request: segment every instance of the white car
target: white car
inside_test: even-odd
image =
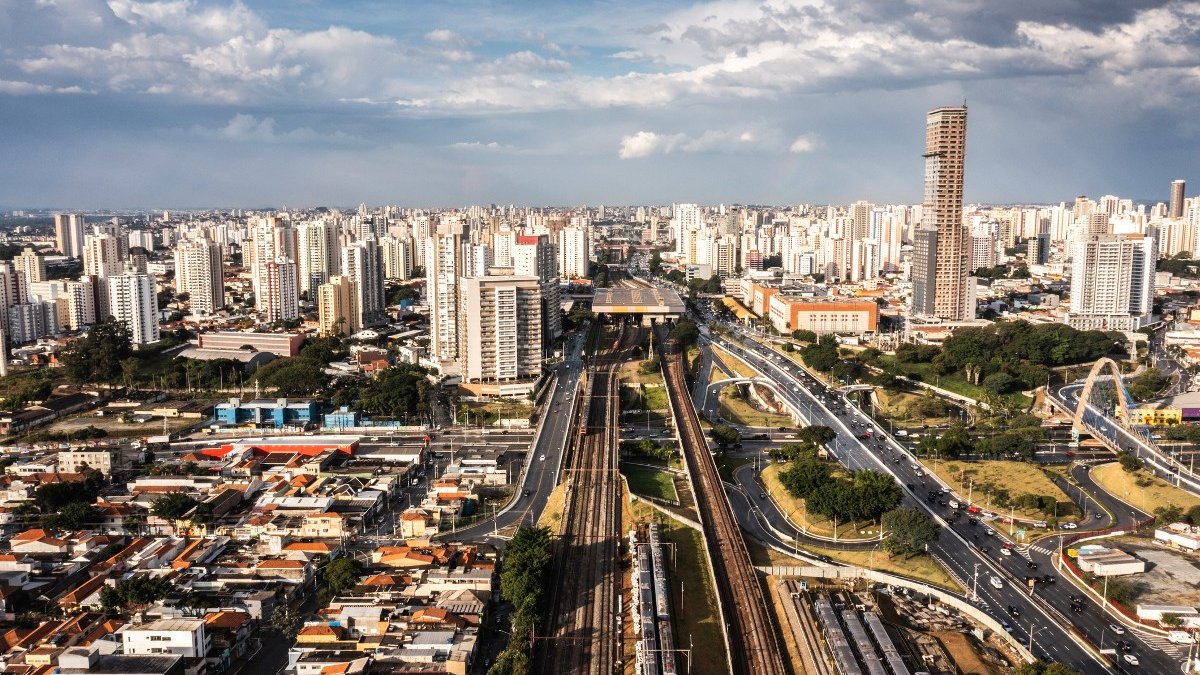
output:
[[[1072,530],[1077,529],[1078,525],[1072,522],[1061,523],[1060,528],[1063,529]]]
[[[1005,556],[1009,556],[1013,555],[1011,550],[1006,548],[1002,548],[1001,550],[1001,554]]]
[[[1108,629],[1117,635],[1124,635],[1126,631],[1124,627],[1116,624],[1109,624]]]
[[[991,528],[990,527],[986,527],[984,531],[987,536],[993,536],[995,535],[995,531]]]
[[[989,582],[993,588],[999,590],[1003,588],[1003,582],[998,576],[992,576],[989,578]]]
[[[1139,662],[1138,658],[1132,654],[1124,654],[1123,658],[1126,663],[1131,666],[1138,666]]]
[[[545,461],[546,457],[543,453],[542,455],[539,456],[539,461]]]

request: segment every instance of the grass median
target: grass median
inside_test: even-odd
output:
[[[1000,506],[992,499],[998,490],[1006,491],[1010,500],[1015,500],[1024,494],[1038,495],[1051,498],[1057,502],[1057,517],[1061,521],[1077,521],[1079,516],[1078,509],[1067,494],[1054,483],[1043,468],[1035,464],[1017,461],[991,460],[966,461],[961,459],[934,463],[926,460],[925,466],[931,469],[964,499],[970,494],[974,504],[1005,516],[1009,515],[1010,509],[1005,506]],[[1029,507],[1015,509],[1014,515],[1019,519],[1036,521],[1045,520],[1056,515],[1053,509],[1048,512]],[[969,488],[973,479],[974,489]]]
[[[655,469],[649,467],[622,463],[619,470],[627,479],[630,491],[635,494],[642,495],[673,503],[679,503],[678,495],[674,485],[673,474],[667,471]]]
[[[1170,484],[1166,481],[1141,470],[1133,474],[1127,472],[1116,462],[1095,466],[1091,472],[1092,479],[1106,492],[1147,513],[1172,505],[1179,507],[1185,511],[1200,504],[1200,498]]]

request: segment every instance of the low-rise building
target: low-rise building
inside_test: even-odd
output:
[[[123,653],[131,655],[153,655],[174,654],[187,658],[203,658],[207,653],[210,646],[203,619],[160,619],[127,628],[122,632]]]

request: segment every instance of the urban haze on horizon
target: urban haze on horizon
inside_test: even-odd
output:
[[[1200,150],[1197,122],[1200,5],[1194,2],[996,3],[887,2],[623,2],[610,4],[457,2],[429,5],[367,2],[162,2],[74,0],[35,3],[0,1],[0,113],[6,123],[0,145],[12,160],[0,167],[0,204],[7,208],[106,209],[397,204],[414,207],[486,204],[851,203],[917,203],[921,192],[910,176],[920,165],[921,130],[909,122],[931,107],[967,102],[972,112],[966,203],[1055,204],[1081,194],[1116,194],[1152,201],[1169,181],[1187,174]]]

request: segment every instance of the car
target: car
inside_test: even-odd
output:
[[[1124,653],[1130,652],[1134,649],[1134,645],[1132,641],[1126,640],[1117,640],[1116,644],[1118,650]]]
[[[1138,658],[1133,654],[1127,653],[1123,655],[1123,659],[1128,665],[1133,666],[1138,666],[1140,662]]]
[[[1073,603],[1071,607],[1072,611],[1076,613],[1082,613],[1084,610],[1084,605],[1080,603]]]
[[[1013,605],[1008,605],[1006,609],[1007,613],[1011,616],[1015,618],[1020,616],[1020,609]]]
[[[1125,628],[1117,624],[1109,624],[1108,629],[1112,632],[1117,635],[1124,635],[1126,632]]]
[[[523,493],[526,497],[532,494],[532,490],[530,489],[525,489]]]
[[[1010,556],[1013,554],[1012,553],[1011,549],[1002,547],[1000,553],[1005,556]]]
[[[1042,583],[1047,584],[1052,584],[1056,583],[1056,576],[1047,574],[1041,578]]]
[[[1059,528],[1063,529],[1072,530],[1077,529],[1078,525],[1073,522],[1061,523]]]
[[[539,461],[545,461],[546,457],[543,453],[542,455],[539,456]]]
[[[1031,561],[1027,561],[1027,565],[1028,569],[1035,570],[1038,568],[1038,564],[1030,560]]]
[[[985,527],[984,531],[987,536],[993,536],[995,535],[995,531],[991,528],[989,527]]]
[[[992,587],[998,590],[1003,589],[1003,581],[999,577],[995,576],[989,577],[989,582]]]
[[[760,492],[760,499],[766,499],[767,496],[765,492]]]
[[[1095,520],[1100,520],[1103,518],[1103,514],[1097,513],[1094,517]]]
[[[971,518],[968,518],[968,525],[972,526],[976,526],[978,524],[978,520],[973,517],[969,517]]]

